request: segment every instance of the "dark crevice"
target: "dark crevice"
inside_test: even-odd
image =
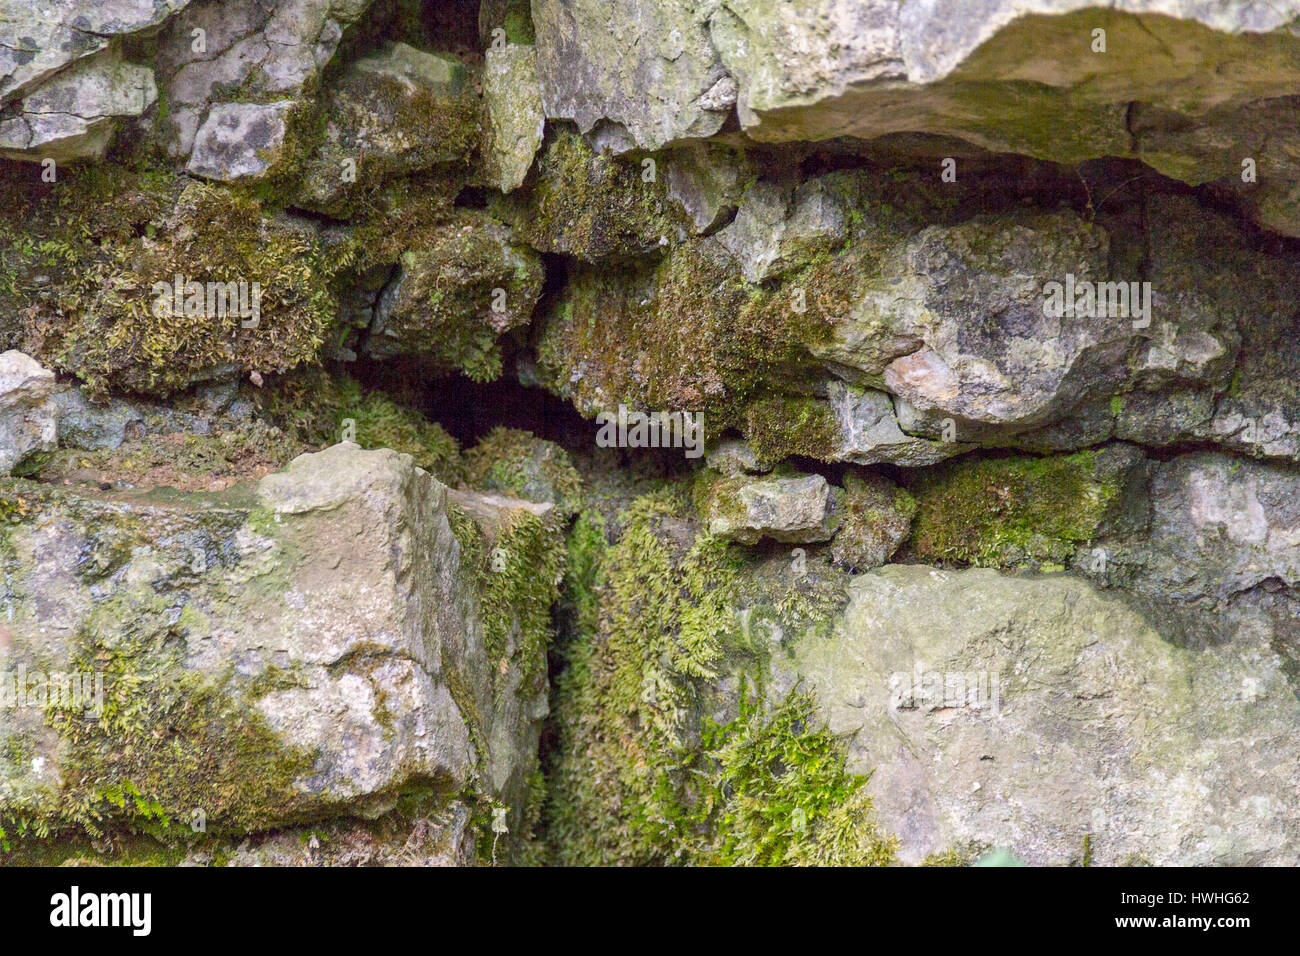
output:
[[[586,420],[567,402],[540,388],[522,386],[511,368],[494,382],[475,382],[459,374],[445,375],[414,360],[401,358],[380,362],[362,357],[348,369],[365,387],[383,390],[400,397],[443,428],[466,447],[475,444],[496,426],[527,430],[538,436],[575,450],[594,444],[595,426]]]
[[[490,194],[489,190],[478,187],[466,187],[455,197],[454,206],[463,209],[486,210],[489,204]]]

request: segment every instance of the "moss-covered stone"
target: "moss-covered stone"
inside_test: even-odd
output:
[[[414,354],[448,371],[457,370],[475,380],[490,381],[501,375],[502,361],[498,339],[506,331],[527,323],[542,289],[543,269],[537,254],[514,244],[511,232],[497,221],[477,211],[461,211],[427,228],[420,240],[401,254],[399,275],[385,291],[377,307],[366,349],[375,358]]]
[[[757,400],[748,406],[745,413],[745,434],[754,452],[760,458],[775,462],[795,455],[823,460],[833,460],[841,443],[840,427],[827,402],[816,399],[776,396]]]
[[[72,484],[110,484],[128,487],[152,488],[166,486],[187,491],[221,491],[237,483],[257,479],[286,465],[292,458],[310,449],[306,443],[262,420],[252,419],[237,423],[228,423],[207,435],[178,430],[129,439],[116,448],[90,450],[62,448],[51,454],[38,470],[42,481]]]
[[[1127,475],[1134,463],[1134,451],[1126,446],[1111,446],[1101,451],[1084,451],[1072,455],[1029,458],[962,459],[921,473],[912,487],[919,508],[910,541],[915,554],[924,560],[965,562],[978,565],[1003,566],[1046,563],[1065,564],[1077,546],[1097,536],[1107,520],[1115,517],[1122,506]]]
[[[321,129],[316,148],[304,160],[301,181],[294,193],[295,204],[338,217],[355,214],[360,200],[389,180],[439,166],[449,175],[456,167],[466,168],[478,149],[482,133],[482,107],[465,65],[453,56],[425,52],[403,43],[393,43],[351,64],[328,89],[321,111]]]
[[[484,175],[488,182],[505,194],[517,188],[524,183],[543,138],[545,123],[545,111],[536,71],[536,50],[531,46],[511,43],[490,46],[486,54],[483,79],[484,109],[487,118],[484,149]]]
[[[681,497],[669,488],[637,499],[620,518],[622,533],[608,543],[602,520],[583,512],[571,538],[572,556],[566,586],[571,632],[559,655],[566,666],[556,681],[557,753],[549,768],[550,796],[544,823],[555,860],[564,864],[722,864],[885,863],[891,858],[891,845],[876,832],[860,777],[847,773],[840,743],[821,727],[806,697],[795,694],[768,710],[741,692],[739,706],[705,706],[727,675],[747,674],[761,683],[768,649],[749,626],[755,614],[738,614],[739,604],[756,598],[747,589],[761,577],[743,572],[740,558],[716,538],[693,533]],[[786,597],[766,594],[775,621],[798,617],[789,576],[784,575]]]
[[[564,572],[564,541],[558,513],[551,507],[526,505],[524,501],[497,497],[486,500],[461,493],[455,497],[451,516],[453,528],[462,547],[462,564],[476,584],[491,682],[498,696],[506,691],[505,675],[514,674],[521,685],[540,695],[546,691],[546,652],[552,637],[551,614]]]
[[[0,828],[11,837],[41,837],[67,829],[99,836],[109,829],[148,833],[174,840],[187,838],[197,810],[211,832],[240,832],[296,817],[315,801],[295,783],[312,768],[314,754],[277,736],[253,705],[269,685],[249,682],[232,667],[203,672],[186,666],[186,643],[207,636],[211,625],[196,592],[200,575],[236,563],[234,540],[248,512],[220,507],[204,512],[114,506],[28,482],[9,481],[0,492],[16,520],[5,532],[4,596],[14,613],[9,622],[15,657],[31,671],[93,675],[100,696],[82,709],[68,709],[66,700],[46,699],[41,717],[59,741],[56,749],[41,749],[41,764],[56,763],[59,781],[54,790],[21,788],[8,768],[0,792]],[[62,650],[35,633],[43,611],[29,603],[33,585],[39,601],[59,596],[66,619],[76,625]],[[36,549],[57,548],[67,541],[82,541],[82,561],[51,576],[30,562]],[[7,740],[41,739],[20,707],[2,727]],[[158,586],[169,564],[189,585]],[[34,502],[44,518],[20,519]],[[136,575],[124,574],[135,561]]]
[[[706,468],[698,473],[693,485],[693,497],[696,510],[709,532],[724,539],[753,545],[763,538],[784,542],[817,542],[829,539],[839,526],[843,491],[829,484],[823,476],[801,474],[790,469],[782,469],[768,476],[735,475],[724,476]]]
[[[515,225],[522,239],[541,252],[566,254],[588,262],[648,253],[677,240],[685,221],[675,204],[668,201],[666,185],[657,170],[651,179],[644,166],[629,160],[595,153],[581,136],[563,129],[544,147],[534,182],[522,195],[501,200],[495,207],[503,218]]]
[[[581,480],[568,455],[559,445],[536,437],[527,431],[497,427],[465,454],[465,482],[473,487],[504,492],[533,502],[554,504],[560,514],[568,516],[576,512],[580,504]]]
[[[563,539],[550,506],[450,491],[401,454],[341,444],[301,457],[256,486],[212,496],[154,492],[79,493],[11,478],[0,491],[0,600],[7,609],[2,638],[8,665],[24,664],[29,672],[95,674],[103,691],[102,705],[0,707],[0,842],[70,833],[110,837],[142,831],[172,846],[204,841],[190,826],[198,818],[211,838],[255,833],[299,823],[387,813],[405,800],[428,797],[433,811],[463,799],[490,820],[493,806],[509,810],[511,834],[501,848],[508,859],[536,810],[537,731],[545,708],[546,651],[563,558]],[[452,495],[474,510],[472,519],[449,504]]]
[[[653,268],[576,272],[545,320],[538,345],[539,367],[549,388],[572,401],[585,415],[616,408],[621,402],[635,408],[702,411],[706,435],[717,435],[729,427],[745,428],[747,403],[807,358],[807,346],[824,328],[824,320],[789,308],[790,299],[745,283],[726,253],[710,238],[680,245]]]
[[[0,227],[0,253],[9,274],[1,295],[14,304],[19,323],[8,333],[45,364],[76,375],[95,390],[122,389],[166,395],[203,380],[247,372],[266,374],[285,371],[317,358],[335,308],[327,283],[334,268],[324,256],[314,230],[305,224],[265,217],[259,201],[224,188],[185,182],[164,174],[142,174],[106,166],[66,182],[47,195],[28,189]],[[155,283],[172,288],[178,274],[186,282],[246,284],[250,306],[253,282],[261,286],[256,316],[243,316],[236,309],[212,311],[206,293],[176,312],[171,294],[161,295]]]
[[[847,474],[844,480],[845,495],[841,507],[841,522],[831,546],[832,557],[840,565],[855,572],[865,570],[887,562],[907,537],[917,508],[916,501],[908,492],[882,477],[871,473]]]

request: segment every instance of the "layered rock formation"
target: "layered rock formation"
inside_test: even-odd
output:
[[[677,0],[199,0],[0,3],[0,849],[39,862],[757,864],[968,863],[995,847],[1034,864],[1287,864],[1300,854],[1293,734],[1300,669],[1300,280],[1299,101],[1293,94],[1300,5],[1133,0],[818,0],[800,3]]]

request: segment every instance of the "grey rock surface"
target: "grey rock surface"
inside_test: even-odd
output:
[[[490,47],[485,55],[484,100],[488,118],[490,143],[486,160],[488,177],[501,192],[508,192],[522,185],[542,141],[545,124],[545,117],[537,74],[537,55],[534,47],[520,44],[508,44],[498,49]]]
[[[266,104],[236,103],[215,104],[208,112],[205,120],[197,132],[187,169],[192,174],[208,179],[226,182],[260,178],[269,172],[281,158],[286,142],[286,132],[292,101],[284,100]]]
[[[114,50],[105,51],[79,59],[35,89],[15,105],[14,115],[0,120],[0,157],[61,163],[80,160],[98,160],[103,158],[121,119],[141,116],[156,100],[157,92],[152,71],[146,67],[124,62]]]
[[[1079,863],[1088,837],[1094,864],[1207,865],[1289,864],[1296,859],[1300,825],[1292,796],[1297,785],[1294,729],[1300,707],[1285,663],[1261,630],[1242,631],[1234,641],[1197,651],[1175,647],[1121,600],[1070,577],[1020,578],[980,569],[956,572],[899,564],[855,577],[846,610],[832,637],[804,637],[796,649],[797,670],[815,687],[831,728],[849,735],[852,763],[873,773],[869,787],[884,828],[899,835],[901,861],[915,864],[930,854],[973,845],[1006,847],[1030,865]]]
[[[585,134],[600,125],[615,125],[630,138],[628,143],[653,150],[675,140],[709,137],[720,130],[735,102],[735,83],[729,78],[708,34],[708,6],[691,0],[639,0],[624,7],[604,0],[538,0],[533,5],[533,19],[537,35],[538,71],[547,118],[573,120]]]
[[[828,540],[838,525],[842,491],[832,486],[820,475],[723,478],[711,490],[702,516],[710,533],[745,544],[752,544],[764,538],[785,542],[811,542]]]
[[[0,475],[6,475],[36,456],[56,447],[58,432],[58,410],[53,398],[55,376],[30,357],[14,349],[0,354]]]
[[[72,713],[56,734],[26,702],[0,710],[0,734],[9,753],[40,752],[40,762],[0,760],[0,804],[7,812],[52,815],[103,775],[122,771],[119,748],[136,749],[133,775],[170,817],[187,819],[195,806],[222,832],[245,832],[343,810],[360,817],[383,813],[414,786],[449,795],[479,783],[518,814],[545,706],[545,686],[519,676],[541,663],[505,658],[489,667],[476,581],[449,521],[449,490],[401,454],[344,443],[295,459],[286,470],[265,477],[251,495],[205,496],[131,494],[93,497],[53,491],[38,512],[8,531],[4,657],[6,674],[21,665],[29,672],[75,672],[89,660],[100,660],[101,713],[152,706],[171,716],[173,730],[140,738],[132,724],[120,728],[108,753],[87,746],[105,727]],[[471,514],[498,521],[531,504],[500,496],[482,498],[462,497]],[[209,746],[227,752],[256,731],[260,751],[203,771]],[[28,482],[6,487],[9,498],[43,494]],[[159,627],[173,636],[164,643],[137,639]]]

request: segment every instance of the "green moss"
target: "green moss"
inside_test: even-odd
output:
[[[848,772],[842,742],[819,722],[812,695],[794,691],[770,712],[742,693],[740,717],[724,725],[707,725],[702,742],[708,755],[699,806],[708,810],[698,818],[707,839],[692,849],[699,863],[707,865],[748,865],[885,866],[895,862],[896,840],[880,835],[866,790],[867,777]]]
[[[598,613],[604,578],[605,555],[608,548],[606,521],[598,511],[584,510],[578,514],[568,534],[566,544],[567,558],[562,593],[567,606],[565,610],[579,633],[594,634],[599,626]]]
[[[499,215],[511,222],[527,243],[542,252],[566,254],[588,262],[649,252],[661,247],[661,240],[675,241],[681,224],[667,198],[663,173],[659,170],[652,182],[644,182],[642,164],[595,153],[581,136],[563,129],[546,145],[540,159],[534,185],[519,197],[510,196],[498,202]]]
[[[826,401],[804,398],[772,397],[753,402],[746,411],[745,435],[756,455],[762,460],[778,461],[793,455],[828,460],[834,457],[840,443],[839,425]]]
[[[904,489],[870,474],[864,477],[848,474],[844,479],[845,492],[840,511],[840,525],[832,544],[832,552],[836,563],[851,570],[865,570],[888,560],[907,534],[917,510],[916,500]]]
[[[366,191],[359,199],[347,229],[329,232],[325,238],[330,257],[338,264],[336,273],[340,287],[358,281],[363,274],[377,267],[389,267],[399,262],[403,253],[413,247],[426,244],[426,234],[446,221],[452,213],[454,200],[462,185],[456,181],[431,173],[414,175],[401,182]]]
[[[254,395],[262,416],[285,432],[318,449],[341,440],[341,420],[346,406],[359,400],[363,389],[348,376],[332,376],[322,368],[313,366],[299,370],[274,381]]]
[[[427,470],[445,483],[454,483],[460,479],[461,469],[458,443],[440,425],[425,418],[413,409],[399,405],[380,392],[373,391],[359,394],[351,401],[345,403],[339,413],[340,433],[345,422],[350,419],[355,422],[357,443],[366,448],[386,447],[413,456],[417,465]]]
[[[558,444],[537,438],[528,431],[496,427],[477,445],[465,453],[465,482],[473,487],[503,492],[529,501],[554,504],[562,514],[571,515],[576,511],[581,492],[581,480],[567,453]]]
[[[810,349],[825,342],[866,279],[876,274],[883,241],[867,237],[836,253],[827,251],[807,267],[777,283],[747,284],[733,259],[712,239],[691,239],[673,246],[660,262],[573,270],[563,292],[552,302],[537,344],[538,368],[545,385],[589,415],[625,404],[632,408],[700,411],[709,435],[736,428],[780,456],[798,454],[833,459],[839,436],[828,408],[805,397]]]
[[[545,676],[536,669],[545,665],[545,649],[550,644],[551,629],[550,610],[556,598],[563,568],[563,553],[555,525],[525,511],[518,511],[502,530],[488,555],[487,570],[482,579],[481,608],[490,660],[497,663],[510,650],[508,640],[511,631],[517,628],[518,640],[514,650],[515,658],[523,662],[525,686]]]
[[[474,210],[462,210],[428,225],[400,255],[401,275],[380,335],[370,337],[370,353],[380,359],[400,354],[414,355],[444,371],[459,371],[475,381],[494,381],[502,372],[501,334],[527,323],[542,289],[543,268],[536,254],[513,243],[513,237],[501,223]]]
[[[767,714],[743,693],[739,716],[722,723],[706,717],[706,703],[723,674],[762,673],[766,659],[736,610],[752,574],[741,574],[741,556],[715,537],[685,534],[686,502],[678,490],[669,488],[640,497],[620,516],[621,534],[613,544],[606,542],[602,522],[581,515],[573,536],[575,557],[566,583],[569,637],[560,654],[566,666],[554,685],[558,754],[549,767],[550,795],[544,825],[556,862],[569,865],[887,862],[892,851],[877,836],[860,779],[846,772],[842,745],[816,722],[808,696],[794,695]],[[810,825],[796,834],[797,807]]]
[[[711,468],[704,468],[697,472],[691,484],[692,502],[695,513],[706,526],[714,519],[722,519],[733,527],[744,527],[748,520],[748,511],[739,492],[746,485],[761,479],[762,476],[738,475],[725,475]]]
[[[338,442],[347,436],[366,449],[389,448],[412,456],[417,464],[445,483],[453,486],[463,478],[463,469],[458,442],[437,423],[428,419],[415,409],[378,390],[368,390],[349,376],[330,376],[318,368],[287,379],[262,395],[263,409],[268,416],[301,440],[318,448]]]
[[[695,699],[692,675],[714,676],[722,655],[720,640],[732,621],[725,602],[735,571],[719,541],[706,540],[679,556],[656,535],[655,526],[678,512],[681,503],[666,493],[639,498],[624,517],[625,528],[619,541],[610,549],[600,610],[601,632],[578,634],[565,651],[569,666],[558,679],[556,694],[561,760],[552,770],[548,830],[561,864],[643,864],[670,860],[682,841],[680,800],[689,761],[688,723]]]
[[[547,848],[539,833],[540,824],[546,801],[546,779],[539,764],[529,776],[519,832],[523,835],[515,841],[511,849],[511,861],[514,866],[543,866],[547,860]]]
[[[492,522],[479,523],[454,504],[449,509],[452,528],[461,544],[461,562],[476,587],[490,670],[493,675],[506,673],[512,666],[521,672],[522,687],[534,686],[545,680],[545,661],[552,634],[551,609],[557,598],[564,567],[563,537],[554,511],[542,517],[524,508],[509,509]]]
[[[807,345],[827,334],[827,322],[810,310],[801,314],[790,308],[791,296],[747,284],[721,249],[710,240],[695,240],[678,247],[653,267],[580,271],[573,275],[544,326],[538,346],[539,367],[547,386],[588,414],[616,408],[622,402],[633,408],[696,411],[703,413],[706,433],[715,435],[730,427],[745,428],[747,405],[785,377],[798,378],[792,370],[807,359]]]
[[[285,114],[283,142],[275,151],[259,151],[259,160],[271,163],[262,174],[254,179],[232,183],[229,188],[237,195],[252,200],[269,211],[279,211],[291,205],[300,181],[308,172],[313,156],[327,139],[331,117],[318,101],[319,81],[312,79],[304,89],[303,95],[295,100]],[[223,98],[224,103],[245,99],[238,94]],[[265,97],[258,95],[248,100],[255,102]]]
[[[315,359],[336,309],[327,285],[332,270],[311,230],[265,217],[258,201],[228,189],[110,167],[71,181],[46,196],[25,195],[0,236],[0,257],[11,270],[10,286],[25,299],[16,335],[24,349],[49,365],[76,375],[98,392],[114,388],[166,395],[233,368],[266,374],[285,371]],[[154,283],[172,283],[177,274],[187,281],[260,283],[260,318],[256,328],[244,328],[242,316],[158,314]]]
[[[1045,562],[1065,563],[1078,544],[1090,540],[1119,497],[1121,485],[1116,476],[1098,468],[1098,453],[1086,451],[1070,455],[1036,458],[964,459],[925,471],[914,484],[919,510],[911,541],[917,556],[924,560],[965,562],[980,565],[1000,566]]]
[[[526,6],[515,5],[507,14],[504,28],[506,32],[508,41],[512,43],[531,44],[535,42],[535,34],[530,14]]]
[[[528,0],[482,0],[478,7],[479,36],[486,42],[491,42],[493,32],[497,27],[505,30],[507,42],[521,44],[533,44],[535,40],[535,32]]]
[[[347,71],[329,88],[314,129],[304,115],[294,140],[294,154],[284,164],[294,175],[272,184],[280,197],[291,197],[299,204],[342,220],[364,216],[367,208],[389,184],[418,191],[419,183],[435,177],[454,193],[464,184],[482,139],[482,105],[461,63],[446,55],[452,79],[442,90],[408,83],[397,76],[369,70]],[[369,135],[378,123],[385,130],[384,139],[392,148],[370,148]],[[353,181],[344,181],[340,173],[346,160],[355,162]],[[326,136],[326,121],[333,136]]]

